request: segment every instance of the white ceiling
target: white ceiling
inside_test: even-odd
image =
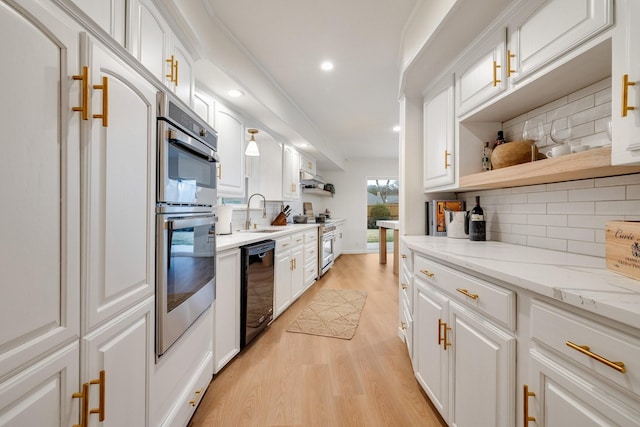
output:
[[[316,148],[307,150],[318,159],[321,167],[327,169],[342,168],[350,159],[367,158],[398,158],[398,133],[392,129],[399,121],[398,95],[400,72],[400,52],[403,29],[417,4],[425,0],[332,0],[316,1],[272,0],[172,0],[171,7],[191,26],[188,38],[199,45],[195,70],[197,81],[224,98],[223,90],[234,83],[239,85],[249,99],[230,100],[240,109],[247,111],[265,127],[293,143],[309,142]],[[329,59],[336,65],[330,73],[320,70],[320,62]],[[228,77],[223,85],[222,73]],[[177,22],[180,27],[185,28],[184,22]]]

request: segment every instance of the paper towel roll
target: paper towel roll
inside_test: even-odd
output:
[[[233,210],[232,206],[228,205],[217,205],[217,211],[218,221],[216,225],[216,234],[232,234],[232,216]]]

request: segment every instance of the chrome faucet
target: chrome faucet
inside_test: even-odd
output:
[[[263,198],[263,201],[262,218],[266,218],[266,200],[265,196],[259,193],[255,193],[250,196],[248,200],[247,205],[245,224],[245,230],[249,230],[250,228],[251,223],[250,218],[250,204],[253,197],[257,195]]]

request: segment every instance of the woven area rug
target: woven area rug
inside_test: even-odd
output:
[[[321,289],[311,302],[288,327],[287,332],[301,333],[346,339],[350,339],[354,336],[359,323],[360,315],[365,303],[367,295],[366,291],[337,289]]]

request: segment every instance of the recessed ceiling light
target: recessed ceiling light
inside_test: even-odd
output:
[[[239,90],[235,89],[233,89],[228,91],[228,95],[232,97],[241,97],[243,94],[243,92]]]
[[[321,69],[325,71],[329,71],[333,70],[334,66],[334,64],[330,61],[325,61],[321,63]]]
[[[399,132],[400,130],[400,126],[397,125],[393,127],[393,131],[395,132]]]

